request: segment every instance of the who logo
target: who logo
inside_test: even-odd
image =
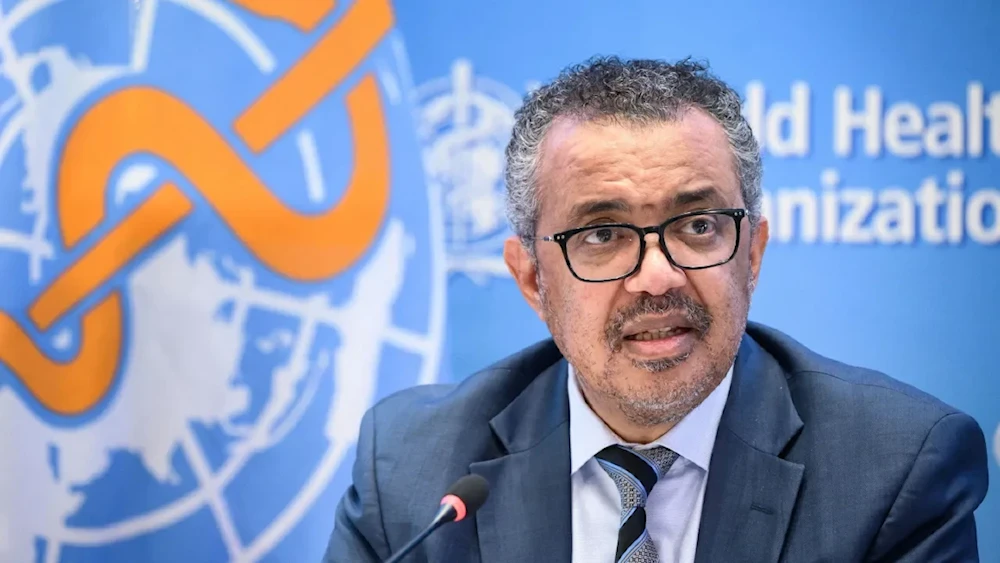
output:
[[[509,275],[502,257],[503,243],[511,234],[505,216],[504,154],[514,122],[514,112],[521,104],[521,97],[509,87],[487,77],[475,75],[471,60],[460,58],[453,62],[449,74],[421,84],[417,90],[419,108],[417,120],[429,190],[440,199],[444,211],[443,226],[449,273],[464,275],[481,285],[490,279]]]
[[[388,0],[229,0],[39,1],[3,2],[0,24],[0,335],[0,450],[0,562],[318,561],[325,549],[336,503],[350,479],[350,464],[360,418],[373,401],[401,387],[437,380],[444,319],[445,257],[431,237],[436,201],[427,195],[413,122],[407,58]]]

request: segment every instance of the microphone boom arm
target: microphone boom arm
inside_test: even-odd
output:
[[[457,512],[453,506],[449,504],[444,504],[430,524],[419,534],[412,539],[387,561],[384,563],[397,563],[435,530],[456,517]]]

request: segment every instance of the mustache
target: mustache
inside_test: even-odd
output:
[[[647,316],[658,315],[681,314],[699,339],[703,338],[710,328],[713,320],[711,315],[706,307],[698,303],[688,295],[674,291],[661,295],[656,296],[645,294],[633,303],[615,313],[606,326],[605,333],[607,344],[612,351],[618,351],[624,339],[623,329],[627,324]]]

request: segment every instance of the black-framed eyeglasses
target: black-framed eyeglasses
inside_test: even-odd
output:
[[[727,263],[734,257],[739,246],[742,219],[748,215],[742,207],[691,211],[672,217],[659,225],[643,227],[625,223],[596,224],[539,237],[535,240],[559,243],[567,265],[577,279],[587,282],[606,282],[627,278],[639,270],[646,250],[646,235],[653,233],[658,235],[660,248],[670,263],[679,268],[690,270],[706,269]]]

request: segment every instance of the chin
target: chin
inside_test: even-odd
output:
[[[690,358],[682,360],[668,358],[660,360],[654,360],[632,361],[632,365],[621,373],[623,383],[628,387],[644,391],[658,395],[669,394],[672,389],[695,386],[704,381],[714,381],[714,370],[709,370],[706,366],[693,362]]]
[[[648,402],[661,405],[674,404],[695,406],[709,394],[725,376],[726,371],[722,371],[716,366],[708,365],[704,360],[687,356],[682,357],[655,359],[631,360],[632,368],[621,374],[620,384],[616,385],[619,396],[635,403]]]
[[[713,390],[717,383],[709,377],[686,378],[662,379],[655,381],[646,381],[641,385],[623,385],[617,386],[615,398],[621,412],[631,423],[643,426],[653,426],[675,423],[696,408]]]
[[[690,358],[692,354],[688,353],[674,357],[670,357],[646,359],[646,358],[641,359],[633,358],[630,361],[633,367],[641,371],[649,373],[659,373],[673,371],[683,367]]]

